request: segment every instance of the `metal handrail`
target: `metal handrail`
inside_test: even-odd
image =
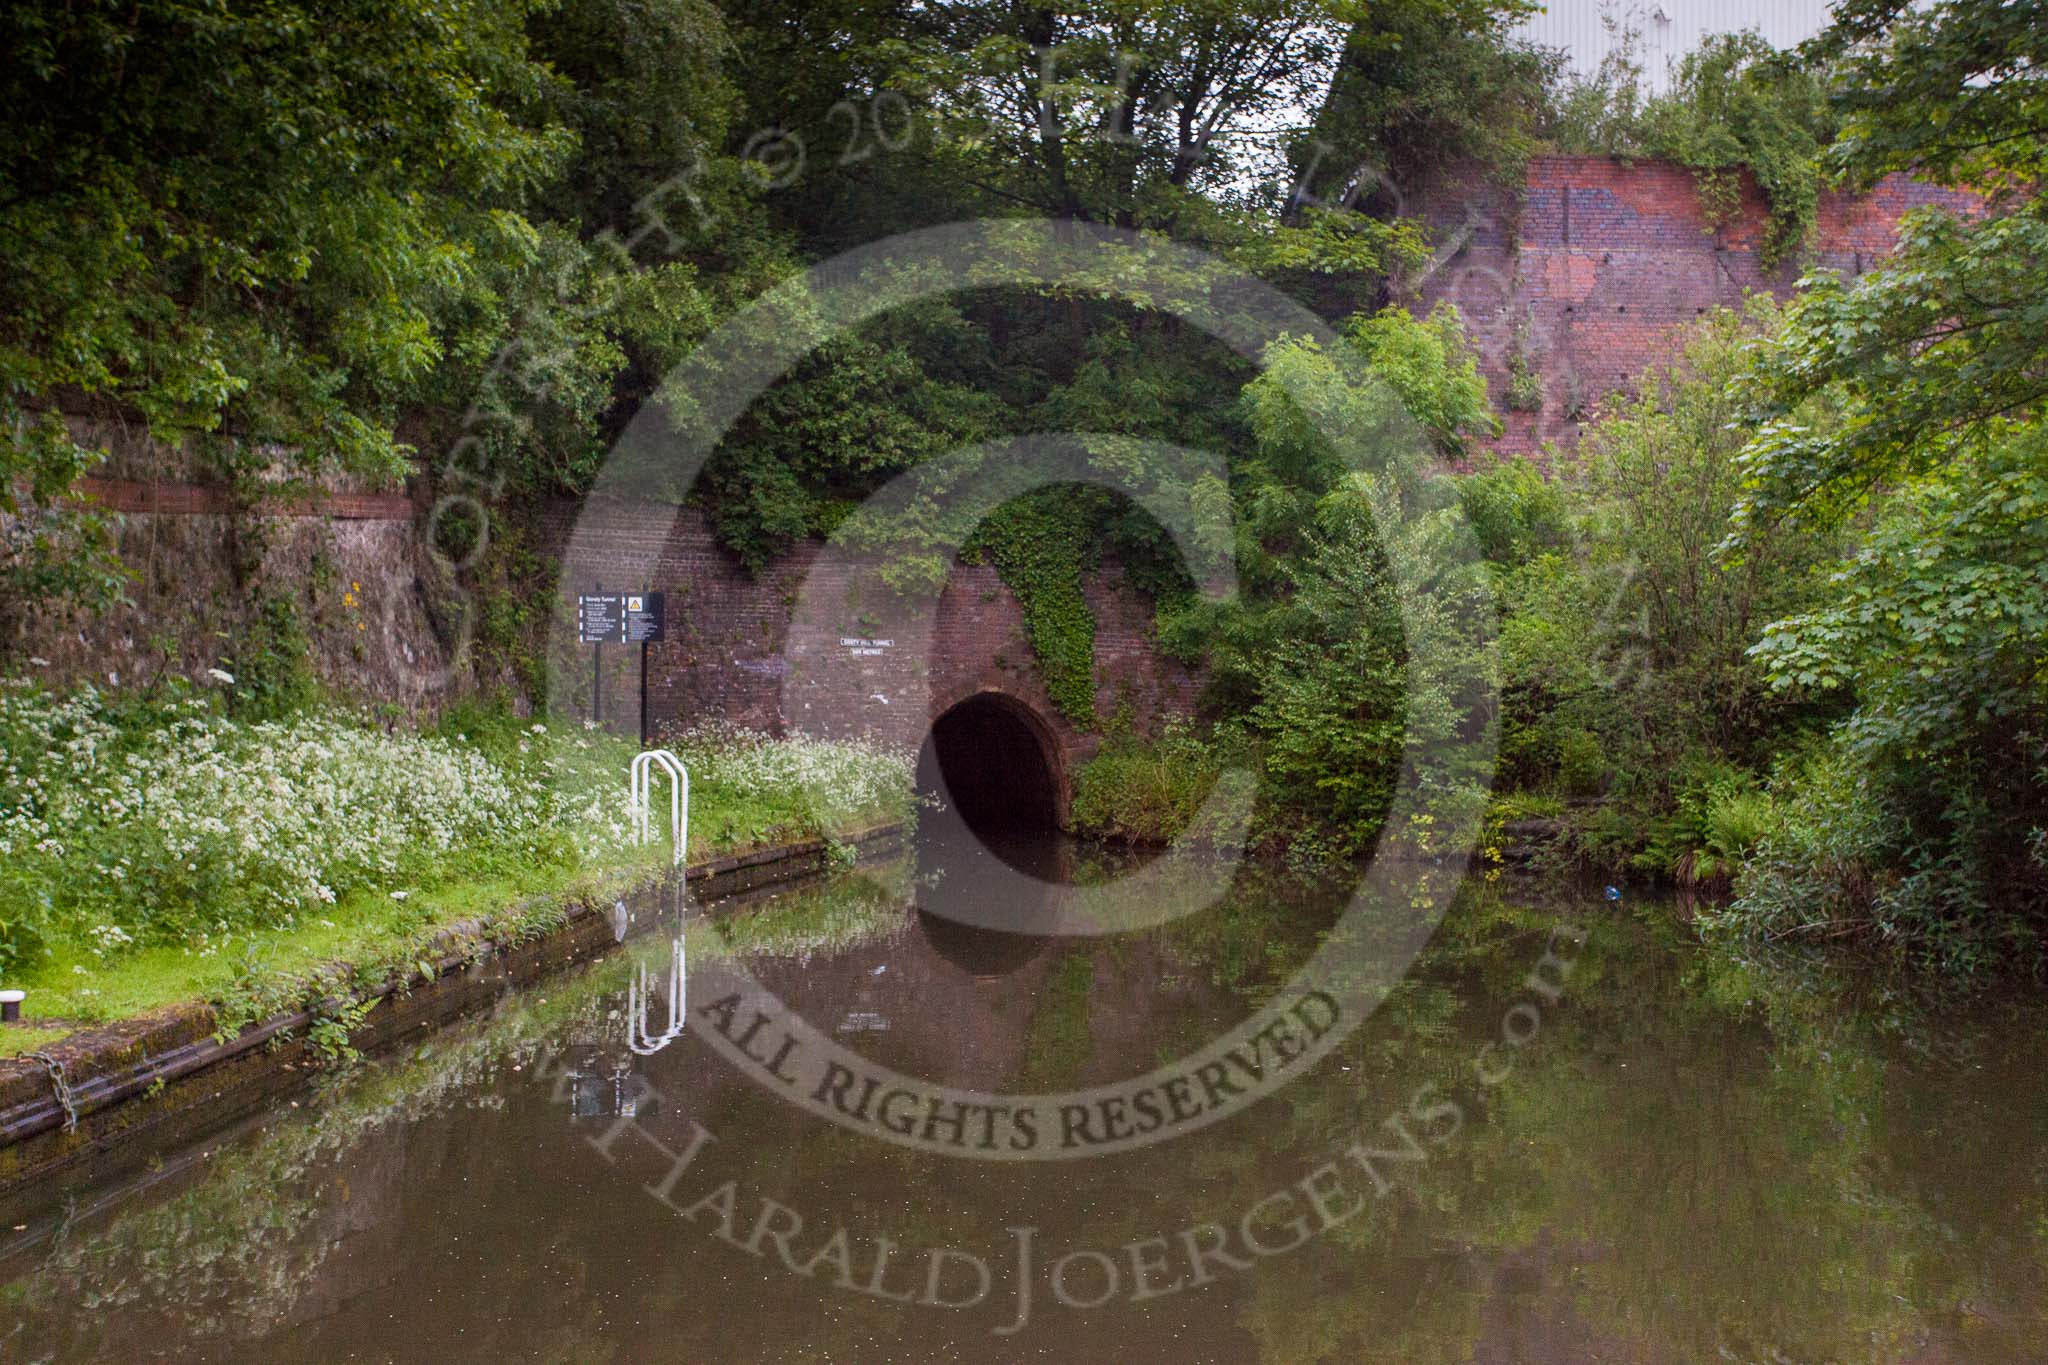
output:
[[[630,983],[627,1016],[627,1048],[637,1055],[654,1055],[683,1034],[686,1024],[686,960],[682,930],[680,922],[671,949],[669,964],[667,1027],[658,1034],[649,1029],[645,1016],[654,1004],[655,993],[646,961],[640,962]]]
[[[686,863],[689,781],[686,768],[672,752],[665,750],[648,750],[636,755],[632,761],[629,774],[632,808],[638,840],[642,844],[651,840],[651,783],[656,766],[669,775],[671,782],[671,818],[674,865],[680,868]]]

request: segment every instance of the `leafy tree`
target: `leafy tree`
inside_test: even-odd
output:
[[[1743,903],[1761,926],[1790,928],[1799,901],[1862,905],[1822,922],[1881,923],[1895,939],[1965,962],[2048,882],[2042,828],[2048,824],[2048,600],[2048,521],[2048,221],[2038,179],[2048,160],[2048,123],[2038,73],[2045,46],[2042,5],[1949,0],[1935,5],[1851,4],[1813,50],[1838,62],[1831,96],[1844,121],[1835,161],[1854,184],[1904,168],[1990,195],[1981,216],[1920,211],[1903,226],[1896,255],[1857,281],[1820,277],[1788,311],[1785,331],[1761,352],[1746,398],[1756,430],[1744,457],[1745,487],[1727,549],[1738,565],[1781,527],[1839,528],[1875,518],[1869,538],[1837,569],[1827,604],[1773,623],[1754,652],[1778,688],[1853,698],[1832,766],[1850,773],[1866,815],[1856,842],[1811,861],[1791,854],[1799,832],[1767,850]],[[1824,424],[1807,420],[1816,404],[1839,414]]]
[[[1751,557],[1736,566],[1722,566],[1714,552],[1742,490],[1742,434],[1732,382],[1748,364],[1748,344],[1774,327],[1778,310],[1761,299],[1743,316],[1721,311],[1697,326],[1679,363],[1647,374],[1638,396],[1592,428],[1568,467],[1583,506],[1580,528],[1597,579],[1614,587],[1609,613],[1635,696],[1626,708],[1652,749],[1643,771],[1666,771],[1684,746],[1704,744],[1720,754],[1745,754],[1770,730],[1771,697],[1764,677],[1747,652],[1765,621],[1812,600],[1830,543],[1790,526],[1757,537]]]
[[[109,603],[126,581],[101,518],[73,495],[111,428],[151,441],[128,451],[130,468],[227,484],[249,500],[277,478],[460,479],[463,493],[500,501],[483,558],[463,570],[482,672],[501,660],[530,685],[546,614],[515,606],[545,596],[552,566],[526,552],[535,497],[582,492],[629,414],[721,314],[786,268],[786,249],[760,213],[760,184],[723,147],[736,112],[722,21],[707,0],[455,0],[199,7],[146,1],[138,6],[11,7],[0,19],[0,41],[18,56],[1,79],[13,117],[0,137],[0,235],[10,270],[0,288],[0,617],[52,602]],[[467,562],[485,525],[464,513],[433,520],[439,550]],[[273,625],[252,593],[226,655],[261,653]]]
[[[423,441],[462,451],[462,468],[517,496],[579,494],[587,488],[613,439],[663,378],[720,319],[791,268],[787,243],[766,218],[759,182],[724,148],[741,113],[737,93],[723,71],[733,43],[709,0],[668,0],[628,5],[616,0],[566,0],[528,15],[529,55],[554,74],[543,116],[573,139],[575,153],[521,204],[532,230],[529,250],[464,304],[465,347],[452,348],[407,416]]]
[[[1,337],[10,449],[67,438],[58,410],[92,400],[135,414],[166,441],[203,433],[292,448],[306,465],[393,477],[405,468],[391,418],[449,347],[448,311],[487,289],[490,267],[530,249],[530,232],[509,210],[560,168],[573,140],[541,114],[559,79],[529,57],[522,6],[471,0],[445,5],[366,0],[338,7],[208,11],[175,4],[10,8],[4,19],[8,66],[0,233],[11,265]]]
[[[1327,831],[1342,856],[1366,851],[1380,829],[1400,771],[1405,746],[1408,655],[1396,583],[1381,548],[1369,487],[1345,484],[1320,499],[1300,552],[1286,562],[1289,594],[1284,624],[1249,663],[1259,696],[1247,714],[1247,725],[1262,741],[1263,794],[1296,835],[1303,830]]]
[[[1265,372],[1245,386],[1240,400],[1251,448],[1231,468],[1240,599],[1227,604],[1187,596],[1162,612],[1161,635],[1170,648],[1206,658],[1212,677],[1211,704],[1256,744],[1265,808],[1256,837],[1270,843],[1292,841],[1340,855],[1359,852],[1377,838],[1404,761],[1414,745],[1441,741],[1475,723],[1472,698],[1460,691],[1460,668],[1476,666],[1456,625],[1484,594],[1484,581],[1443,536],[1452,521],[1444,485],[1427,473],[1432,457],[1455,453],[1467,438],[1495,429],[1456,310],[1446,307],[1420,321],[1399,308],[1353,317],[1342,335],[1379,383],[1358,385],[1344,359],[1300,338],[1270,348]],[[1426,592],[1403,575],[1423,566],[1447,566]],[[1420,651],[1409,631],[1423,628],[1445,647]],[[1445,776],[1445,795],[1477,774]],[[1333,449],[1332,432],[1354,449]]]
[[[536,199],[536,215],[581,224],[590,232],[635,225],[636,202],[666,183],[673,189],[658,200],[667,232],[660,245],[673,252],[671,233],[701,247],[708,222],[748,211],[739,168],[720,156],[740,115],[739,95],[727,71],[734,43],[721,14],[705,0],[570,0],[536,8],[525,23],[532,51],[558,78],[549,96],[550,113],[576,137],[576,153]]]
[[[1611,794],[1610,814],[1587,834],[1591,854],[1612,864],[1647,850],[1655,871],[1695,870],[1707,845],[1715,794],[1750,794],[1772,751],[1817,722],[1816,707],[1774,691],[1751,647],[1766,621],[1819,602],[1822,574],[1839,542],[1827,534],[1787,526],[1757,543],[1751,559],[1730,570],[1715,553],[1742,490],[1740,408],[1733,384],[1749,365],[1749,349],[1777,325],[1777,309],[1764,299],[1741,315],[1722,311],[1698,324],[1678,362],[1646,373],[1637,394],[1588,429],[1577,452],[1552,454],[1558,482],[1548,486],[1495,469],[1468,476],[1460,490],[1477,532],[1499,563],[1503,689],[1503,783],[1572,797]]]
[[[1350,203],[1382,217],[1402,211],[1405,197],[1445,173],[1476,169],[1500,176],[1516,176],[1534,149],[1560,54],[1539,49],[1511,37],[1512,26],[1535,7],[1492,0],[1396,0],[1367,7],[1349,32],[1330,89],[1308,138],[1294,148],[1290,160],[1315,203]]]
[[[733,40],[724,65],[747,117],[735,125],[727,147],[774,184],[764,206],[778,228],[797,241],[805,257],[822,257],[908,229],[980,216],[993,211],[986,195],[961,179],[955,159],[934,153],[934,114],[919,92],[898,81],[905,46],[930,41],[939,10],[893,0],[751,0],[726,5],[725,21]]]
[[[987,385],[993,357],[959,312],[941,302],[898,311],[853,335],[834,339],[805,359],[793,373],[753,404],[707,466],[703,482],[721,540],[750,568],[759,571],[800,538],[829,533],[851,509],[888,479],[994,433],[1004,424],[998,397]]]
[[[902,43],[899,83],[932,99],[940,136],[981,190],[998,199],[1048,214],[1135,227],[1199,223],[1214,213],[1200,192],[1225,200],[1241,194],[1237,181],[1277,162],[1275,124],[1287,111],[1318,104],[1353,7],[1345,0],[1210,0],[1190,5],[1128,0],[1079,8],[966,4],[943,8],[929,33]]]
[[[2048,43],[2048,11],[2039,0],[1951,0],[1919,7],[1902,0],[1847,0],[1833,9],[1834,23],[1807,47],[1808,61],[1835,65],[1828,99],[1844,124],[1834,157],[1851,183],[1867,187],[1893,171],[1909,171],[1943,183],[2038,191],[2048,127],[2048,95],[2038,77]]]
[[[520,227],[500,211],[557,167],[569,142],[532,117],[552,79],[526,57],[519,7],[370,0],[325,9],[204,10],[171,3],[8,8],[0,20],[0,42],[12,55],[0,91],[11,113],[0,139],[0,237],[9,267],[0,305],[0,481],[9,518],[0,595],[14,600],[66,590],[104,601],[121,581],[90,519],[67,501],[75,479],[99,458],[69,418],[89,409],[122,417],[169,444],[208,434],[229,464],[267,464],[282,447],[306,466],[393,477],[405,466],[392,426],[399,403],[443,355],[442,308],[479,290],[490,264],[522,248]]]
[[[523,0],[350,0],[342,5],[199,8],[172,3],[9,8],[0,35],[15,59],[2,79],[11,119],[0,139],[0,234],[10,267],[0,307],[0,466],[10,512],[2,591],[15,598],[64,591],[99,600],[119,589],[109,561],[66,552],[89,547],[92,523],[66,496],[100,452],[77,418],[114,417],[230,480],[337,472],[391,481],[411,473],[415,444],[453,438],[463,413],[485,446],[471,471],[538,487],[579,486],[629,366],[663,371],[719,305],[686,258],[640,275],[600,229],[634,230],[632,203],[652,179],[673,181],[661,248],[700,253],[752,193],[730,163],[715,160],[732,100],[716,69],[723,42],[717,13],[700,0],[621,6],[609,0],[533,5]],[[721,259],[735,283],[759,277]]]

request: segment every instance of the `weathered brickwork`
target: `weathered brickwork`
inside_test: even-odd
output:
[[[1858,275],[1891,249],[1900,217],[1915,207],[1934,203],[1967,212],[1976,204],[1970,196],[1894,176],[1866,195],[1824,194],[1807,248],[1771,270],[1762,263],[1767,204],[1755,184],[1745,182],[1740,212],[1718,227],[1709,225],[1693,173],[1679,166],[1597,157],[1549,157],[1532,160],[1520,195],[1455,177],[1414,205],[1448,241],[1464,241],[1464,247],[1405,301],[1422,311],[1446,299],[1460,307],[1481,354],[1481,367],[1506,430],[1496,448],[1533,455],[1549,440],[1568,447],[1609,395],[1626,391],[1645,366],[1674,356],[1687,325],[1717,306],[1736,307],[1752,291],[1788,296],[1803,270],[1820,267]],[[1540,411],[1510,411],[1507,399],[1517,354],[1538,383]]]
[[[127,516],[161,516],[240,515],[242,511],[230,490],[210,486],[85,476],[74,487],[81,500],[102,511]],[[252,511],[258,516],[309,518],[341,522],[354,521],[411,522],[418,511],[409,495],[402,492],[325,492],[293,498],[277,498],[259,502]]]
[[[68,419],[76,440],[108,449],[108,456],[74,491],[109,523],[111,547],[127,570],[118,600],[97,613],[58,601],[30,605],[0,623],[0,666],[55,687],[87,682],[104,691],[153,686],[172,675],[213,686],[211,669],[232,665],[264,602],[287,605],[307,636],[314,675],[337,693],[427,713],[450,694],[447,652],[433,628],[421,587],[425,556],[419,550],[416,506],[405,493],[347,486],[279,495],[245,505],[224,489],[195,483],[191,457],[115,420],[75,415]]]
[[[1100,745],[1100,730],[1078,726],[1055,709],[1040,679],[1017,597],[989,565],[957,564],[935,600],[905,600],[880,588],[869,566],[815,543],[803,543],[757,578],[718,546],[701,513],[692,508],[562,507],[553,532],[565,555],[564,598],[597,586],[667,592],[669,640],[649,649],[648,708],[655,730],[713,719],[771,731],[871,737],[909,746],[919,743],[936,715],[976,693],[996,691],[1027,707],[1050,744],[1063,797],[1071,794],[1071,772]],[[1152,644],[1153,603],[1128,587],[1120,569],[1110,563],[1088,577],[1083,589],[1097,619],[1095,709],[1105,719],[1126,705],[1140,729],[1193,712],[1201,682],[1195,671],[1161,656]],[[638,717],[638,648],[605,649],[604,709],[608,719],[623,725]],[[557,676],[586,707],[592,669],[589,647],[557,658]]]

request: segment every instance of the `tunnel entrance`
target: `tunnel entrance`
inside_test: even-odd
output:
[[[987,692],[969,697],[937,717],[920,753],[917,778],[920,795],[936,795],[946,808],[941,814],[981,839],[1052,834],[1059,828],[1061,812],[1056,743],[1043,724],[1025,705],[999,693]]]
[[[1036,933],[1059,916],[1055,886],[1072,881],[1071,846],[1061,833],[1062,792],[1057,741],[1046,722],[1022,702],[998,692],[986,691],[968,697],[937,716],[920,752],[917,773],[920,807],[916,839],[920,909],[942,921],[1002,926],[998,938]],[[988,877],[994,862],[1028,875],[1022,880]]]

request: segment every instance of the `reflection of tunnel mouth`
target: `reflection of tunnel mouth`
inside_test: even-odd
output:
[[[994,693],[971,696],[948,710],[935,720],[918,759],[918,786],[921,794],[937,793],[967,829],[976,834],[1050,832],[1058,827],[1057,783],[1046,747],[1022,705]]]
[[[1043,936],[994,930],[956,922],[920,908],[916,915],[917,926],[927,943],[943,958],[973,976],[986,978],[1007,975],[1040,956],[1052,940]]]

